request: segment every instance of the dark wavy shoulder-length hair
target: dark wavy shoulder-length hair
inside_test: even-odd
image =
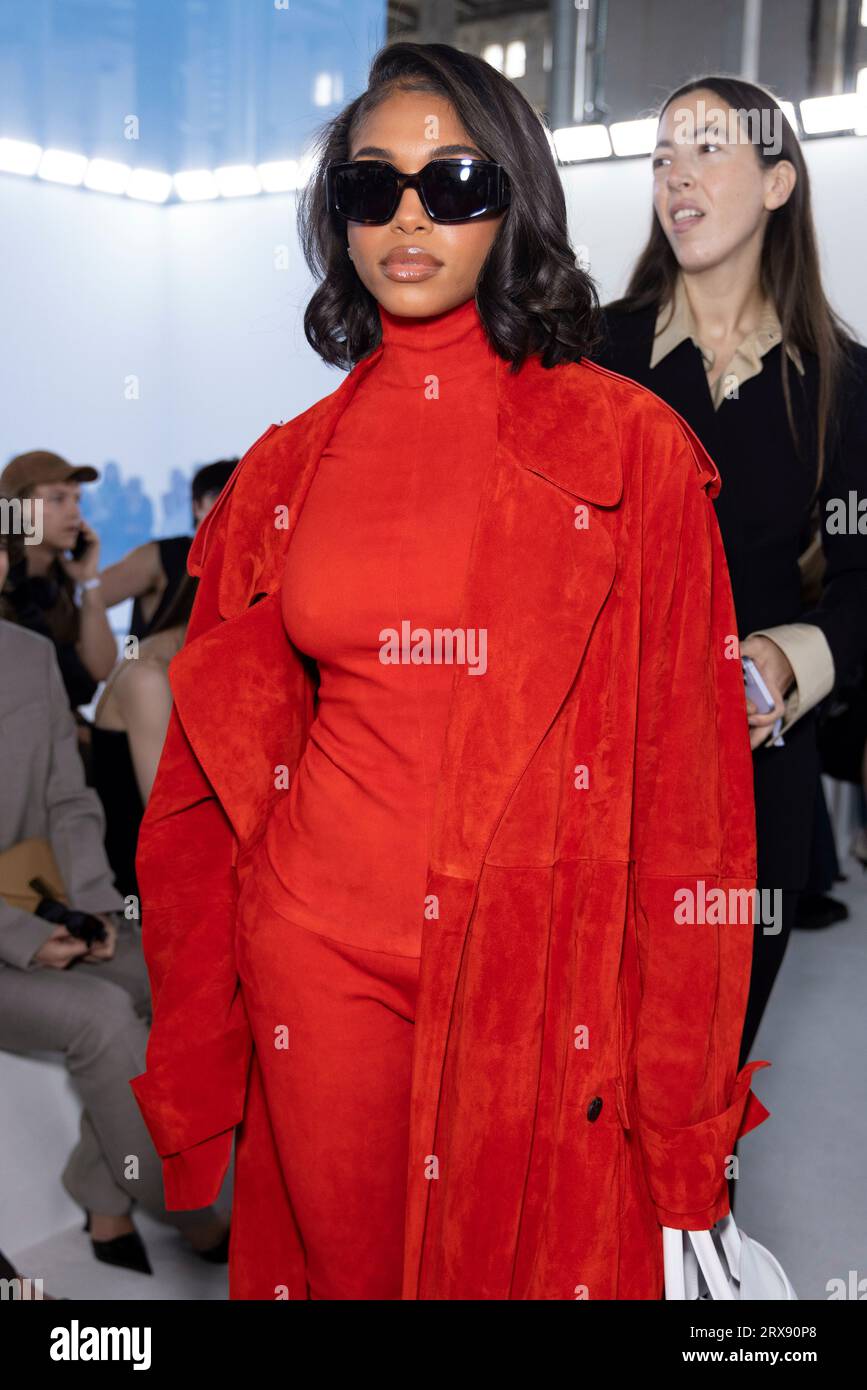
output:
[[[578,265],[568,236],[565,198],[555,156],[542,120],[515,86],[483,59],[445,44],[394,43],[381,49],[372,60],[367,89],[320,129],[314,148],[315,170],[299,198],[299,234],[306,262],[319,284],[304,313],[305,338],[326,363],[348,369],[378,346],[382,334],[377,302],[358,276],[347,253],[346,220],[327,211],[324,173],[329,163],[349,161],[351,143],[365,117],[396,92],[431,92],[449,101],[468,134],[488,158],[504,166],[511,184],[511,201],[478,277],[474,298],[491,347],[517,371],[527,356],[538,352],[545,367],[582,359],[598,342],[598,299],[593,281]]]

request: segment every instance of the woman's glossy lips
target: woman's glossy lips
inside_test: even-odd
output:
[[[442,263],[429,253],[419,250],[401,249],[393,251],[380,263],[383,271],[389,278],[404,282],[424,280],[431,277],[442,267]]]

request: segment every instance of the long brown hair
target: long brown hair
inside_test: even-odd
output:
[[[761,116],[760,131],[782,132],[773,148],[761,139],[753,143],[762,166],[769,167],[783,159],[793,163],[798,180],[786,203],[771,213],[763,240],[760,271],[762,292],[772,301],[782,326],[781,375],[789,427],[797,450],[801,448],[792,408],[787,345],[816,356],[819,380],[817,433],[818,459],[815,497],[824,475],[828,435],[835,418],[833,409],[845,355],[854,335],[830,305],[823,291],[812,207],[810,180],[798,137],[772,93],[762,86],[734,77],[713,75],[696,77],[673,91],[660,106],[659,118],[674,101],[699,89],[710,89],[733,110],[755,112]],[[672,302],[680,265],[654,212],[650,236],[634,268],[625,296],[612,306],[634,311],[654,305],[661,307]]]
[[[80,640],[80,613],[75,601],[76,586],[56,556],[47,570],[47,578],[57,586],[57,600],[47,609],[39,609],[38,620],[45,632],[57,643],[74,644]],[[0,605],[0,615],[9,621],[22,623],[22,611],[32,611],[32,600],[30,595],[26,545],[20,535],[12,534],[8,536],[9,570]],[[13,495],[23,500],[35,497],[35,488],[30,486]]]

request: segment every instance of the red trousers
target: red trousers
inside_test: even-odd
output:
[[[304,1248],[308,1293],[310,1299],[400,1299],[402,1277],[411,1062],[419,958],[351,946],[296,925],[281,910],[281,889],[262,852],[256,852],[241,883],[236,926],[236,952],[243,997],[263,1077],[266,1100],[286,1185]]]

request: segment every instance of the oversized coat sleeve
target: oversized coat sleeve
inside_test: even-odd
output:
[[[162,1163],[166,1209],[199,1209],[216,1199],[230,1162],[234,1129],[242,1118],[252,1044],[235,965],[234,926],[237,891],[235,834],[194,754],[174,705],[160,761],[139,834],[136,863],[142,911],[142,942],[151,985],[153,1018],[146,1054],[146,1071],[129,1081]],[[250,450],[237,466],[216,503],[200,525],[188,557],[188,573],[200,578],[184,644],[193,642],[221,620],[218,598],[231,491]],[[221,705],[215,702],[214,718],[221,718]]]
[[[639,676],[630,861],[641,987],[635,1057],[639,1139],[647,1181],[660,1225],[683,1229],[709,1229],[729,1210],[726,1170],[736,1140],[770,1114],[750,1090],[751,1073],[768,1062],[753,1062],[737,1071],[751,966],[756,859],[752,763],[729,574],[712,499],[719,490],[719,473],[692,431],[677,415],[674,431],[660,430],[661,446],[646,445]]]

